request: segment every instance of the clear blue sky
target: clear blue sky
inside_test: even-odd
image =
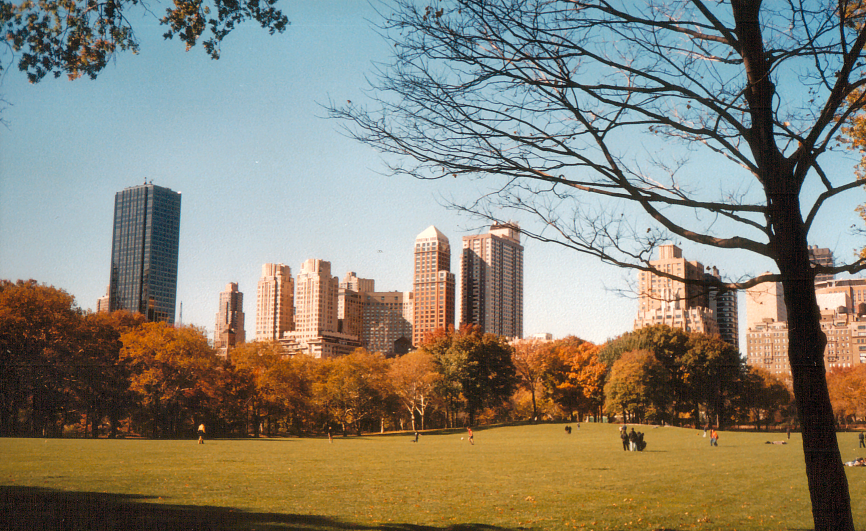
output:
[[[387,60],[390,48],[367,22],[377,16],[365,1],[281,2],[292,24],[283,35],[271,36],[252,25],[242,26],[225,40],[220,61],[210,61],[199,47],[187,53],[179,41],[163,41],[156,16],[144,14],[134,23],[141,43],[140,55],[122,54],[95,81],[51,79],[30,86],[14,66],[4,75],[0,93],[11,105],[1,112],[6,125],[0,127],[0,279],[31,278],[69,291],[83,309],[93,309],[108,285],[114,193],[147,180],[182,193],[178,301],[183,303],[183,322],[213,330],[219,295],[227,282],[238,282],[243,293],[248,337],[254,334],[256,285],[264,262],[283,262],[296,274],[303,260],[317,258],[331,261],[333,274],[342,279],[348,270],[375,280],[377,290],[410,291],[414,237],[432,223],[449,237],[453,249],[460,249],[462,235],[480,232],[479,222],[445,209],[438,196],[477,197],[484,184],[459,180],[428,182],[384,176],[379,154],[340,134],[338,123],[324,118],[327,99],[361,101],[374,62]],[[525,241],[525,333],[550,332],[559,337],[572,334],[598,343],[631,329],[637,303],[609,290],[624,289],[635,275],[549,244]],[[733,275],[761,272],[772,265],[684,246],[685,255]],[[852,203],[836,210],[840,220],[816,235],[817,243],[847,256],[855,246],[844,230],[856,221]],[[459,275],[459,252],[452,255],[452,271]],[[850,172],[850,160],[839,167]]]

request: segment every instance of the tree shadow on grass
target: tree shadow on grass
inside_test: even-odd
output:
[[[393,523],[372,525],[349,522],[325,516],[250,512],[223,507],[179,505],[147,503],[153,497],[87,492],[67,492],[35,487],[0,486],[0,529],[12,531],[79,531],[150,530],[219,531],[242,530],[272,531],[290,529],[310,531],[336,531],[351,530],[384,531],[512,531],[506,528],[481,524],[462,524],[440,527]]]

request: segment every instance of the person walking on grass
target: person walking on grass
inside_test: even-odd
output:
[[[711,447],[712,446],[718,446],[718,435],[715,429],[711,429],[710,436]]]
[[[204,444],[204,442],[203,438],[205,434],[205,426],[202,422],[197,429],[199,437],[198,440],[198,444]]]
[[[468,433],[468,440],[471,445],[474,445],[474,436],[472,431],[470,427],[467,427]]]

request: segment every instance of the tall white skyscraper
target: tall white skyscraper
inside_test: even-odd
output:
[[[294,286],[290,267],[283,264],[266,263],[262,267],[262,275],[258,284],[256,324],[256,341],[268,341],[280,339],[284,333],[294,330],[294,323],[293,314]]]
[[[512,223],[492,225],[487,234],[464,236],[461,264],[461,324],[478,324],[484,333],[491,333],[511,338],[521,338],[523,334],[523,248],[520,243],[519,227]]]
[[[432,225],[416,237],[414,249],[415,259],[413,281],[414,301],[413,344],[417,346],[423,341],[425,334],[441,328],[453,327],[455,322],[455,276],[450,271],[450,245],[447,237]]]

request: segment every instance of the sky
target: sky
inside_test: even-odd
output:
[[[182,193],[177,319],[184,323],[204,327],[212,337],[220,293],[229,282],[237,282],[244,297],[247,336],[254,336],[256,288],[264,262],[285,263],[296,276],[303,261],[314,257],[332,262],[332,274],[342,279],[348,271],[375,280],[376,291],[411,291],[414,238],[432,224],[449,238],[453,251],[451,269],[459,277],[459,249],[464,235],[487,232],[481,222],[446,208],[443,197],[474,198],[485,192],[484,182],[459,180],[423,181],[387,175],[380,154],[342,134],[340,123],[325,117],[327,102],[362,101],[376,62],[387,61],[392,48],[370,24],[379,16],[367,2],[318,0],[314,2],[283,1],[280,5],[292,23],[284,34],[272,36],[252,24],[241,26],[225,39],[219,61],[210,60],[199,46],[186,53],[180,41],[165,41],[155,13],[130,13],[141,45],[140,54],[123,53],[95,80],[48,79],[31,86],[14,66],[3,75],[0,94],[7,102],[0,127],[0,279],[33,279],[68,291],[82,308],[95,310],[97,298],[105,294],[109,278],[114,193],[147,181]],[[559,338],[570,334],[599,343],[630,330],[637,310],[636,300],[620,294],[637,275],[551,244],[524,240],[524,334],[548,332]],[[839,206],[814,234],[815,242],[847,257],[857,245],[845,229],[856,221],[852,203]],[[772,264],[683,245],[685,257],[718,266],[723,273],[735,276],[771,269]],[[850,171],[851,158],[838,163],[838,171]],[[745,321],[742,299],[739,320]]]

